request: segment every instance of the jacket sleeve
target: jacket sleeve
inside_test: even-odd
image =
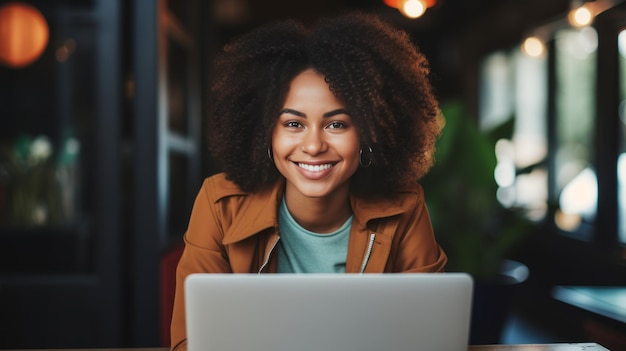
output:
[[[224,248],[222,244],[223,230],[220,221],[219,209],[211,198],[210,193],[210,182],[206,179],[196,199],[192,211],[187,231],[184,236],[185,246],[183,253],[177,267],[176,276],[176,288],[170,329],[171,341],[171,350],[181,351],[187,349],[186,340],[185,310],[184,293],[184,280],[190,273],[231,273],[230,265]]]
[[[443,272],[447,261],[447,256],[436,240],[429,213],[426,205],[422,188],[418,186],[418,191],[416,195],[413,210],[406,213],[399,226],[394,245],[395,257],[392,270],[396,272],[416,273],[421,272]]]

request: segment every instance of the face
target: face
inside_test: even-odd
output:
[[[349,180],[359,166],[359,151],[360,145],[357,127],[343,105],[331,92],[323,77],[312,70],[305,70],[292,81],[282,110],[273,131],[272,144],[274,161],[278,170],[286,179],[286,197],[300,196],[310,198],[321,198],[339,194],[348,195]]]

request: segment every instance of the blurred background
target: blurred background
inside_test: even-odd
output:
[[[173,271],[193,201],[203,178],[218,171],[206,154],[204,133],[208,128],[203,117],[209,69],[214,53],[229,39],[268,21],[293,17],[309,23],[322,16],[355,9],[378,14],[409,33],[431,63],[432,77],[446,124],[438,146],[437,163],[423,183],[436,234],[450,257],[449,270],[471,272],[476,283],[471,343],[598,342],[613,350],[626,350],[626,73],[626,3],[613,0],[326,0],[304,1],[270,0],[50,0],[0,1],[0,348],[137,347],[167,345],[173,283]]]

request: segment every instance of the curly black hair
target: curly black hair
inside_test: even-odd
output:
[[[213,68],[213,80],[208,101],[208,139],[210,152],[227,176],[245,191],[255,191],[275,182],[280,175],[268,156],[273,128],[286,97],[291,80],[305,69],[312,68],[324,77],[331,90],[344,104],[358,127],[365,163],[372,163],[367,167],[359,167],[351,181],[352,191],[364,195],[381,195],[407,184],[416,182],[431,168],[434,145],[440,133],[438,104],[431,85],[429,64],[407,33],[395,28],[374,15],[357,12],[325,18],[309,28],[293,20],[270,23],[233,40],[216,57]]]

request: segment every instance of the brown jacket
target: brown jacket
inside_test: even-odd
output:
[[[277,212],[284,188],[284,181],[270,189],[256,193],[245,193],[221,173],[205,180],[195,202],[185,237],[185,248],[177,268],[176,292],[171,327],[172,350],[186,350],[185,314],[184,309],[184,280],[189,274],[197,272],[224,273],[276,273],[277,260],[273,250],[279,240]],[[369,201],[353,196],[351,202],[354,217],[350,234],[346,266],[346,273],[417,272],[435,272],[442,271],[447,261],[447,257],[436,241],[425,202],[422,187],[416,186],[383,199]]]

